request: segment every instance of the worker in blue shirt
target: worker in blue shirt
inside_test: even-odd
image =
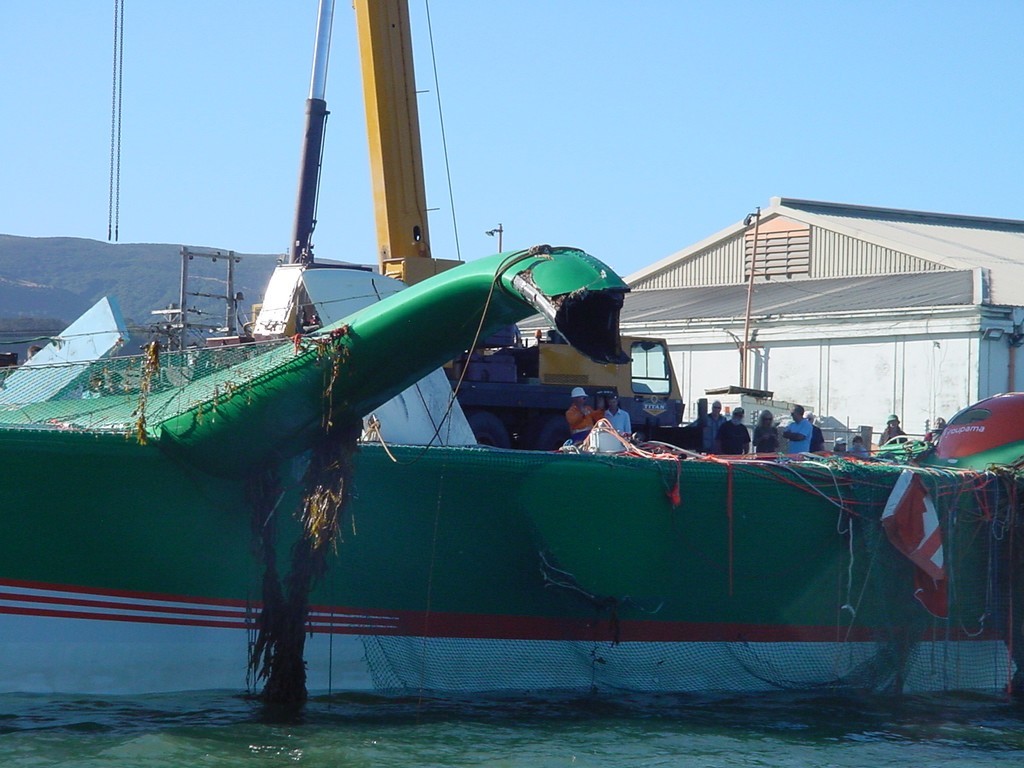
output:
[[[606,402],[605,417],[619,433],[627,436],[632,433],[631,421],[629,413],[619,408],[619,399],[616,392],[607,393]]]
[[[701,450],[706,453],[720,453],[721,445],[718,436],[719,430],[726,420],[722,413],[722,405],[720,401],[716,400],[712,402],[711,411],[704,416],[696,419],[689,425],[701,428],[702,441]]]
[[[812,424],[804,418],[805,409],[800,405],[795,405],[791,412],[792,422],[783,433],[783,437],[789,441],[788,453],[800,453],[809,452],[813,428]]]

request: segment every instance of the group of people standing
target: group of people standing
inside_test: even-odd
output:
[[[788,441],[787,453],[821,452],[825,450],[825,441],[821,430],[814,422],[814,414],[806,411],[802,405],[794,405],[791,411],[791,422],[780,434],[773,412],[766,409],[761,412],[752,436],[745,422],[745,409],[741,407],[734,408],[730,416],[724,415],[721,401],[714,400],[708,412],[689,425],[701,429],[701,448],[703,452],[719,455],[769,454],[780,452],[781,437]],[[632,429],[629,413],[620,409],[617,393],[597,393],[597,408],[589,405],[586,391],[581,387],[576,387],[571,391],[572,403],[565,415],[574,442],[581,442],[599,420],[605,419],[621,434],[630,436]],[[856,434],[848,446],[844,438],[837,439],[833,449],[837,453],[846,453],[859,458],[867,458],[870,454],[862,436]],[[890,414],[879,440],[880,446],[907,433],[902,430],[897,414]],[[926,440],[933,440],[945,426],[945,419],[936,419],[935,429],[926,436]]]
[[[749,452],[751,441],[750,433],[744,422],[745,410],[741,407],[734,409],[730,419],[722,415],[722,403],[716,399],[712,404],[709,412],[689,425],[701,428],[701,447],[704,452],[709,453],[731,455],[741,455]]]
[[[740,407],[734,409],[729,419],[722,414],[722,403],[716,399],[705,417],[696,419],[690,426],[702,427],[702,451],[722,455],[740,455],[749,453],[752,445],[755,453],[777,453],[780,448],[780,434],[774,420],[774,414],[769,410],[762,411],[752,437],[744,421],[745,409]],[[789,441],[789,452],[794,453],[824,450],[824,439],[820,429],[813,424],[813,414],[806,414],[803,406],[795,405],[791,413],[792,422],[781,435]]]
[[[697,419],[690,425],[702,428],[702,451],[722,455],[740,455],[750,453],[753,445],[753,453],[762,454],[779,453],[782,437],[788,441],[787,453],[817,452],[825,450],[825,443],[822,431],[814,422],[814,414],[805,411],[803,406],[795,405],[791,412],[792,421],[780,435],[779,428],[775,423],[775,417],[771,410],[762,410],[752,435],[744,422],[745,410],[741,407],[734,409],[730,419],[722,415],[722,402],[715,400],[706,416]],[[867,457],[868,453],[861,437],[857,435],[849,452],[860,457]]]

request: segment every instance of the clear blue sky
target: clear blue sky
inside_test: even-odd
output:
[[[583,247],[626,275],[730,225],[774,195],[1024,220],[1024,88],[1024,2],[1017,0],[902,2],[692,2],[685,0],[432,0],[429,7],[462,258],[471,259],[497,250],[484,231],[503,223],[506,249],[542,242]],[[127,0],[123,92],[120,241],[166,242],[268,253],[288,250],[316,14],[317,0]],[[5,2],[0,13],[0,233],[107,239],[113,2],[58,0],[49,2]],[[376,253],[354,24],[350,2],[337,0],[327,96],[330,115],[316,243],[317,257],[372,263]],[[424,1],[411,0],[420,102],[434,256],[456,257]]]

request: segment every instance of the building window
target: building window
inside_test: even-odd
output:
[[[647,340],[633,342],[630,350],[633,391],[637,394],[651,394],[668,395],[671,390],[671,378],[668,351],[664,344]]]

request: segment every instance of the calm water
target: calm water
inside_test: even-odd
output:
[[[612,695],[573,698],[428,700],[349,695],[314,699],[297,715],[285,716],[228,693],[102,698],[0,695],[0,767],[101,766],[108,768],[159,766],[542,766],[900,766],[904,768],[1024,765],[1024,704],[958,697],[893,699],[772,696],[749,698]]]

